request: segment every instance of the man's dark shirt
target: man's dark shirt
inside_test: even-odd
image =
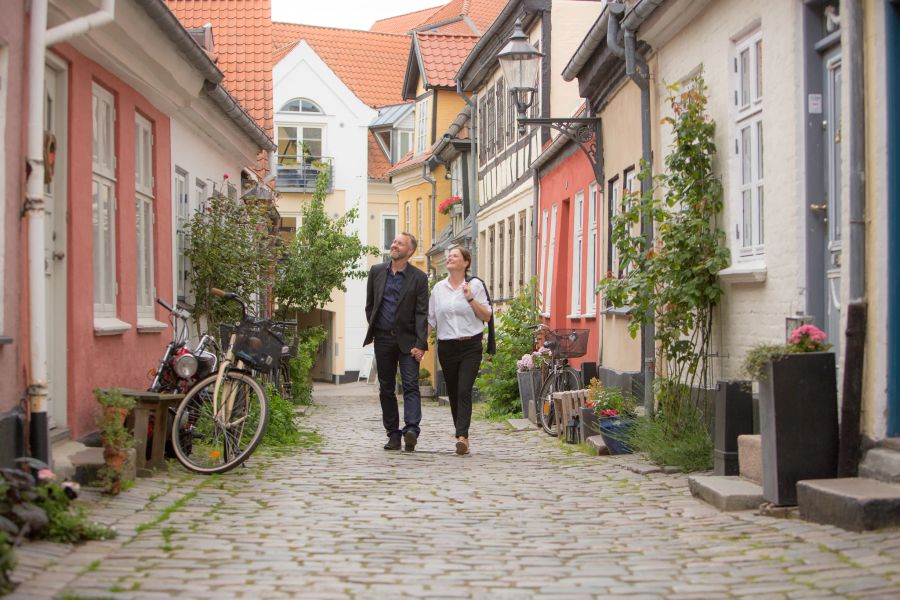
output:
[[[403,286],[406,276],[405,269],[394,274],[390,261],[387,265],[387,277],[378,316],[375,322],[376,329],[383,330],[391,330],[395,327],[397,307],[399,303],[401,290]]]

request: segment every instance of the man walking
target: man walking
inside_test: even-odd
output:
[[[383,446],[387,450],[400,450],[402,437],[406,451],[413,451],[420,433],[421,405],[418,384],[419,364],[427,347],[428,282],[425,273],[407,262],[417,249],[417,239],[410,234],[402,232],[391,243],[389,262],[375,265],[370,269],[367,282],[366,315],[369,324],[364,345],[374,342],[374,351],[379,383],[383,422],[389,441]],[[398,364],[402,380],[404,397],[404,428],[400,429],[395,387]]]

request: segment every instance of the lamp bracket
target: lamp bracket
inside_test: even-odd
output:
[[[518,117],[519,127],[523,129],[527,125],[546,126],[558,131],[571,141],[578,145],[590,162],[597,182],[602,186],[601,158],[598,149],[600,120],[596,117],[564,118],[530,118]]]

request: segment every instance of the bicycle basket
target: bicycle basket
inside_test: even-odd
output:
[[[590,329],[557,329],[552,332],[552,339],[558,343],[554,353],[559,358],[575,358],[583,356],[586,354]]]
[[[232,333],[236,332],[237,336],[232,350],[236,357],[248,363],[253,369],[263,372],[270,372],[278,365],[284,346],[281,340],[268,329],[269,321],[254,322],[250,321],[243,321],[236,326],[230,325],[220,325],[220,332],[226,345]]]

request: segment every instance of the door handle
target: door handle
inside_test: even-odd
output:
[[[812,210],[818,211],[822,211],[827,210],[827,203],[824,203],[820,204],[810,204],[809,207]]]

